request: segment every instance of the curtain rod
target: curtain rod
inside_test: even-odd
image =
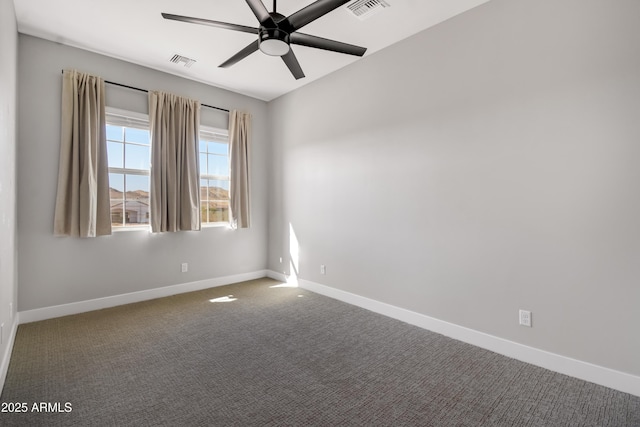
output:
[[[108,84],[138,91],[147,93],[149,92],[148,90],[135,87],[105,80],[105,83]],[[226,112],[228,113],[229,111],[230,110],[219,107],[209,105],[205,104],[201,104],[201,106],[209,108],[215,109]]]
[[[149,91],[145,89],[139,88],[136,87],[123,84],[104,80],[105,83],[108,84],[121,87],[138,91],[148,93]],[[201,106],[209,108],[215,109],[229,113],[229,111],[230,110],[219,107],[209,105],[205,104],[201,104]],[[64,70],[62,70],[62,73],[64,73]]]

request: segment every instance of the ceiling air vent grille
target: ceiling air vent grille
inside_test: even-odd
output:
[[[170,62],[177,64],[181,64],[182,63],[186,68],[190,68],[196,61],[196,60],[182,56],[181,55],[175,54],[170,60]]]
[[[382,0],[355,0],[355,1],[347,5],[348,10],[360,20],[364,20],[390,6],[386,1]]]

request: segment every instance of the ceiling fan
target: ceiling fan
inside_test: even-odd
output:
[[[273,12],[269,12],[261,0],[245,0],[260,23],[258,28],[251,27],[199,18],[163,13],[162,17],[166,19],[216,27],[259,35],[258,39],[241,50],[219,66],[223,68],[230,67],[254,52],[258,50],[270,56],[280,56],[293,75],[297,79],[305,77],[301,67],[289,44],[293,44],[321,49],[350,55],[361,56],[366,52],[366,48],[298,32],[299,29],[351,0],[318,0],[287,17],[276,12],[276,0],[273,0]]]

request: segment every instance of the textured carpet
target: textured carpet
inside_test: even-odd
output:
[[[532,366],[297,288],[277,287],[278,282],[264,279],[19,326],[1,402],[27,403],[28,413],[0,413],[0,425],[200,426],[599,426],[640,426],[640,398]],[[34,403],[46,412],[33,412]]]

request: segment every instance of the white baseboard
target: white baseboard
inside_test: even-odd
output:
[[[7,345],[4,352],[2,356],[0,368],[0,393],[1,395],[4,386],[7,374],[11,356],[14,344],[18,326],[19,322],[19,316],[16,312],[16,315],[13,320],[8,338]]]
[[[38,321],[96,310],[137,302],[216,287],[244,281],[267,277],[267,270],[260,270],[254,272],[209,279],[181,284],[118,295],[95,299],[19,312],[19,320],[20,324]]]
[[[640,377],[538,349],[447,322],[408,310],[351,293],[302,279],[298,279],[299,286],[310,291],[342,301],[452,338],[479,347],[525,362],[567,375],[637,396],[640,396]],[[268,272],[268,276],[278,280],[287,280],[285,276],[275,272]]]

